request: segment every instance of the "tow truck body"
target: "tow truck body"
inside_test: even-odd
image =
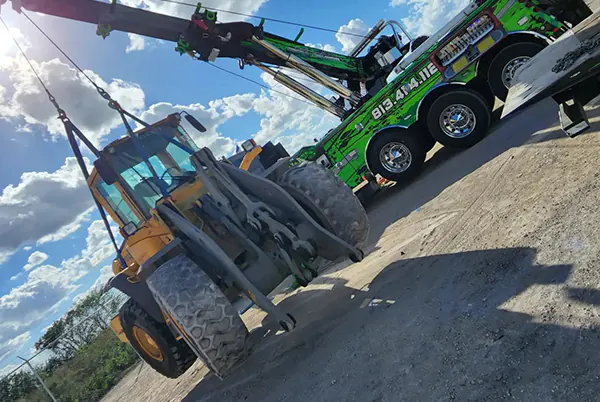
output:
[[[500,50],[515,43],[533,42],[545,45],[553,41],[565,32],[566,26],[547,13],[535,3],[510,0],[491,1],[469,4],[454,19],[397,63],[381,89],[372,92],[369,100],[316,144],[302,149],[295,156],[299,158],[322,161],[333,168],[344,181],[353,188],[366,179],[368,173],[381,173],[386,171],[375,171],[375,158],[369,159],[369,148],[377,136],[387,131],[413,129],[423,136],[428,136],[425,122],[427,108],[435,98],[455,88],[463,86],[476,90],[492,101],[494,96],[490,92],[487,75],[489,65]],[[475,24],[479,24],[482,18],[489,18],[490,26],[467,45],[462,45],[461,52],[453,56],[449,62],[443,62],[441,56],[456,37],[467,31]],[[429,138],[423,141],[428,149],[434,144]]]
[[[316,143],[297,152],[292,159],[315,161],[333,170],[351,188],[373,189],[373,185],[365,186],[365,181],[372,183],[378,175],[388,180],[403,181],[411,179],[419,173],[427,153],[437,141],[447,146],[468,147],[482,139],[490,123],[489,113],[496,97],[505,98],[509,82],[516,70],[535,53],[567,31],[567,23],[576,23],[591,13],[582,0],[475,0],[431,37],[412,38],[397,21],[380,21],[348,55],[312,48],[299,42],[300,34],[293,41],[265,31],[263,20],[258,26],[245,22],[219,23],[216,12],[198,6],[189,20],[163,15],[145,10],[91,0],[11,0],[15,11],[23,9],[96,24],[98,34],[105,37],[115,30],[176,42],[176,51],[209,63],[223,57],[239,59],[241,67],[252,65],[271,75],[278,82],[341,119],[341,124],[325,135]],[[295,70],[337,95],[337,99],[328,98],[291,77],[281,67]],[[391,30],[391,35],[381,34],[386,29]]]

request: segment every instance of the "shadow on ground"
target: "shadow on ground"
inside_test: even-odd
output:
[[[254,333],[257,343],[255,352],[245,364],[222,382],[210,375],[201,380],[184,401],[218,400],[223,401],[291,401],[302,400],[345,401],[492,401],[513,400],[528,401],[594,401],[597,396],[600,336],[597,328],[576,329],[585,322],[576,319],[586,312],[586,303],[598,304],[597,291],[568,288],[567,281],[572,269],[570,265],[544,266],[535,264],[536,250],[531,248],[507,248],[456,253],[395,261],[385,268],[363,289],[352,288],[342,279],[320,278],[319,290],[302,291],[279,304],[298,319],[299,327],[290,334],[276,334],[267,322],[263,331]],[[571,316],[568,325],[559,324],[568,296],[577,301],[568,312]]]

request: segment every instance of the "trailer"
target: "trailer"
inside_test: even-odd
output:
[[[592,100],[600,95],[600,0],[589,0],[585,1],[593,12],[591,16],[575,26],[553,43],[540,52],[518,71],[514,79],[513,84],[509,91],[502,115],[504,117],[523,109],[547,97],[552,97],[559,105],[559,118],[562,130],[570,137],[574,137],[588,130],[590,126],[584,107]]]

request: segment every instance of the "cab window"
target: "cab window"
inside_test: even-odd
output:
[[[124,226],[132,222],[136,227],[140,227],[140,220],[123,198],[121,194],[115,185],[108,185],[100,178],[98,178],[96,188],[99,193],[122,222]]]

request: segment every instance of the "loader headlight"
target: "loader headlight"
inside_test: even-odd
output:
[[[483,14],[476,19],[459,35],[454,38],[437,53],[437,57],[441,65],[445,67],[447,66],[457,59],[472,45],[476,43],[494,29],[495,24],[491,17],[487,14]]]
[[[249,139],[251,140],[248,140],[243,143],[242,142],[242,147],[244,150],[244,151],[248,152],[255,148],[256,147],[256,143],[254,139]]]

